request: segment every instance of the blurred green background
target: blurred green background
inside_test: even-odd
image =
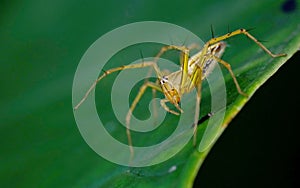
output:
[[[170,22],[186,28],[208,40],[210,36],[210,24],[214,25],[217,34],[227,33],[228,24],[232,29],[257,27],[258,36],[265,36],[263,28],[272,28],[272,12],[268,12],[269,17],[260,17],[260,12],[248,22],[239,17],[239,13],[248,11],[251,1],[152,1],[136,0],[126,1],[46,1],[29,0],[25,1],[3,1],[0,7],[0,22],[1,92],[0,103],[1,107],[0,126],[0,187],[93,187],[106,181],[110,177],[97,172],[110,168],[118,168],[95,154],[83,140],[74,121],[71,101],[72,81],[77,65],[85,51],[94,41],[107,32],[122,25],[138,21],[152,20]],[[299,104],[299,52],[274,75],[257,93],[233,121],[212,150],[201,169],[195,183],[199,187],[256,187],[260,185],[271,187],[292,187],[298,185],[299,163],[300,158],[298,134],[299,129],[297,104]],[[295,16],[294,12],[299,10],[299,1],[292,1],[291,7],[284,1],[265,1],[265,4],[281,10],[286,16],[282,19],[288,19]],[[255,4],[251,4],[251,8],[255,8]]]

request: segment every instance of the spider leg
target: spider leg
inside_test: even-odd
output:
[[[210,39],[206,44],[206,46],[209,46],[223,40],[227,39],[236,35],[244,34],[245,35],[256,43],[261,48],[272,57],[274,58],[277,57],[285,56],[287,55],[282,53],[278,54],[274,54],[269,50],[260,42],[245,29],[239,29],[232,32],[226,34],[222,36]]]
[[[171,113],[175,115],[179,115],[181,114],[177,112],[170,109],[169,108],[166,104],[166,102],[171,102],[167,99],[164,99],[160,100],[161,107],[162,106],[166,111]],[[183,113],[183,110],[177,105],[173,105],[182,113]]]
[[[156,103],[154,103],[152,104],[153,110],[154,121],[156,119],[158,115],[157,112],[157,107]],[[152,97],[153,99],[156,98],[156,93],[157,89],[152,88]],[[155,83],[155,84],[159,85],[159,80],[157,79]],[[155,121],[154,123],[156,123]]]
[[[196,102],[195,111],[194,122],[193,126],[194,126],[193,134],[194,132],[193,141],[193,145],[196,146],[197,140],[197,126],[199,118],[200,108],[201,97],[201,93],[202,81],[200,81],[198,85],[196,87],[197,91]],[[202,72],[201,70],[200,72]]]
[[[132,103],[126,116],[126,132],[128,140],[128,143],[131,155],[131,160],[133,157],[134,153],[131,136],[130,131],[130,120],[133,112],[137,104],[141,98],[145,91],[148,87],[153,88],[151,89],[156,90],[162,92],[160,85],[157,84],[149,81],[147,81],[141,86],[137,95]]]
[[[155,62],[147,61],[149,62],[145,62],[136,64],[126,65],[110,69],[106,71],[104,71],[104,74],[97,78],[85,94],[83,98],[81,100],[74,108],[74,110],[77,110],[80,106],[87,98],[90,93],[96,86],[99,81],[108,75],[114,72],[115,72],[127,69],[131,69],[147,67],[153,67],[159,79],[161,76],[161,72],[158,67],[156,63]]]
[[[214,59],[225,67],[229,72],[235,84],[237,91],[242,95],[247,97],[248,95],[242,91],[237,80],[235,75],[233,71],[232,70],[231,65],[223,60],[215,56],[212,56],[213,60]]]
[[[172,50],[177,50],[183,53],[185,53],[189,54],[189,49],[187,47],[183,46],[182,46],[168,45],[170,46],[165,46],[161,48],[160,52],[155,56],[155,62],[157,62],[160,57],[167,51]]]
[[[198,66],[194,69],[194,70],[191,77],[191,82],[189,87],[190,91],[193,87],[196,87],[196,93],[197,91],[196,100],[195,111],[193,127],[194,128],[193,133],[194,133],[193,138],[193,145],[196,146],[197,140],[197,127],[199,118],[200,110],[201,97],[202,79],[202,68]]]

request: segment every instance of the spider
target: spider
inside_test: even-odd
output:
[[[287,55],[282,53],[278,54],[274,54],[269,50],[245,29],[239,29],[218,37],[214,37],[204,44],[203,48],[194,55],[190,57],[190,51],[196,47],[192,45],[188,47],[184,46],[178,46],[172,45],[163,47],[155,57],[154,61],[145,61],[141,63],[125,65],[107,70],[95,81],[87,91],[81,100],[74,108],[75,110],[79,108],[81,104],[85,101],[91,91],[94,89],[98,82],[111,73],[127,69],[133,69],[149,67],[153,68],[157,77],[157,82],[146,81],[140,88],[138,93],[131,105],[126,116],[126,132],[131,155],[132,157],[134,152],[132,142],[130,131],[130,121],[133,111],[147,88],[151,88],[164,94],[165,98],[160,100],[160,104],[166,111],[179,116],[183,111],[180,106],[180,101],[183,94],[191,92],[195,88],[197,93],[196,98],[196,103],[193,130],[193,144],[196,145],[197,125],[199,117],[202,81],[206,78],[218,63],[222,64],[229,72],[233,80],[239,94],[247,97],[247,94],[242,91],[229,63],[221,59],[221,57],[226,47],[226,43],[222,41],[237,35],[244,34],[258,45],[263,50],[273,58],[284,56]],[[160,70],[157,64],[158,59],[168,50],[176,50],[180,51],[181,68],[177,71],[167,74]],[[166,104],[167,102],[171,103],[177,109],[175,110],[170,109]]]

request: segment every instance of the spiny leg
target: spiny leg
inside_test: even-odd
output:
[[[186,46],[181,46],[171,45],[162,47],[160,51],[155,57],[155,61],[159,60],[157,59],[160,58],[166,51],[173,50],[177,50],[183,53],[189,54],[190,50],[195,49],[200,49],[200,46],[198,44],[192,43],[194,44],[190,44],[187,48]]]
[[[181,114],[173,110],[169,109],[169,108],[166,104],[166,102],[171,102],[167,99],[163,99],[161,100],[160,101],[161,106],[166,110],[166,111],[171,113],[175,115],[178,115]],[[183,113],[183,110],[177,105],[173,105],[182,113]]]
[[[130,121],[132,114],[132,113],[136,106],[139,101],[147,88],[150,87],[153,89],[157,90],[161,92],[162,92],[161,88],[158,84],[148,81],[141,86],[137,95],[132,103],[126,116],[126,132],[128,140],[128,143],[131,155],[131,160],[133,157],[134,153],[131,136],[130,131]]]
[[[126,65],[110,69],[106,71],[104,71],[104,74],[99,77],[98,78],[91,86],[85,94],[83,98],[81,100],[74,108],[74,110],[77,110],[80,106],[87,98],[90,93],[96,86],[99,81],[108,75],[114,72],[119,71],[126,69],[131,69],[147,67],[153,67],[159,79],[161,76],[161,72],[158,67],[156,63],[155,62],[147,61],[149,62],[145,62],[136,64]]]
[[[157,117],[157,106],[155,102],[154,101],[152,105],[153,111],[154,121]],[[144,83],[145,84],[150,81],[149,80],[148,78],[151,76],[152,70],[153,69],[149,69],[149,70],[148,72],[145,80]],[[152,98],[154,99],[156,96],[156,92],[157,90],[153,88],[152,89]],[[159,85],[159,79],[156,79],[155,84]],[[161,75],[164,75],[163,71],[161,71]]]
[[[248,95],[242,91],[236,78],[234,73],[231,68],[231,65],[223,60],[215,56],[210,56],[213,58],[218,62],[222,64],[229,72],[234,82],[237,89],[240,94],[247,97]]]
[[[158,116],[157,111],[157,106],[155,102],[154,101],[152,105],[153,111],[154,120],[156,120]],[[157,89],[152,88],[152,97],[153,99],[156,98],[156,93]],[[157,79],[155,83],[155,84],[159,85],[159,80]],[[156,122],[153,123],[156,124]]]
[[[184,46],[180,46],[170,45],[171,46],[166,46],[162,47],[160,51],[155,57],[155,62],[157,62],[160,57],[167,51],[172,50],[177,50],[181,52],[189,54],[189,50],[188,48]]]
[[[198,123],[200,111],[201,95],[202,81],[200,81],[198,85],[196,87],[197,92],[196,101],[195,112],[193,128],[194,128],[193,133],[194,133],[193,140],[193,145],[196,146],[197,140],[197,133]]]
[[[222,36],[210,39],[206,44],[207,47],[220,41],[227,39],[236,35],[243,34],[245,35],[252,40],[258,45],[267,53],[274,58],[277,57],[286,56],[286,54],[282,53],[278,54],[274,54],[269,50],[260,42],[245,29],[238,29],[238,30],[228,33]]]
[[[196,89],[197,94],[196,96],[196,100],[195,111],[193,127],[194,130],[193,131],[194,136],[193,137],[193,144],[195,147],[197,140],[197,127],[199,118],[200,110],[201,95],[202,81],[202,73],[203,71],[201,67],[197,66],[194,70],[191,76],[191,82],[189,88],[190,91],[194,86]]]

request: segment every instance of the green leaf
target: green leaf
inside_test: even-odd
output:
[[[210,39],[210,25],[213,25],[216,37],[227,33],[228,24],[231,30],[242,28],[256,28],[249,32],[262,41],[274,53],[287,53],[287,57],[279,58],[272,58],[262,51],[255,43],[243,36],[236,36],[226,41],[229,45],[222,58],[230,63],[242,89],[248,94],[248,98],[239,95],[227,70],[223,70],[227,88],[227,109],[222,128],[217,134],[219,136],[260,86],[278,70],[299,48],[300,41],[299,8],[283,9],[284,1],[229,1],[219,2],[207,1],[199,2],[165,1],[121,1],[100,3],[65,1],[38,2],[30,0],[25,3],[13,4],[4,4],[1,8],[2,17],[0,34],[1,48],[0,52],[1,56],[1,96],[0,100],[1,108],[0,131],[1,144],[0,163],[1,169],[0,173],[1,187],[187,187],[191,187],[199,169],[211,148],[201,153],[194,148],[191,140],[186,147],[168,161],[153,166],[140,168],[131,168],[117,165],[105,160],[90,149],[81,137],[74,120],[71,98],[73,77],[78,63],[86,50],[98,37],[119,26],[137,21],[152,20],[169,22],[187,28],[206,41]],[[169,123],[156,130],[159,134],[142,134],[132,133],[133,142],[141,146],[158,142],[169,135],[175,128],[178,118],[168,114]],[[119,125],[110,107],[101,108],[109,103],[110,95],[108,89],[107,93],[96,93],[99,114],[104,117],[106,122],[112,121],[115,126]],[[204,84],[201,110],[202,116],[209,112],[209,97],[208,86]],[[124,127],[111,132],[113,136],[123,142],[127,141]],[[145,118],[149,113],[139,112],[151,97],[151,91],[139,105],[136,116]],[[116,61],[129,62],[130,58],[139,57],[140,53],[136,50],[136,55],[130,55],[128,60],[126,56],[129,52],[125,51],[125,57],[116,57]],[[113,82],[113,76],[97,86],[109,89]],[[206,122],[198,126],[198,141],[200,141],[206,126]],[[156,150],[157,157],[164,157],[164,150]],[[149,49],[152,53],[157,53],[157,49]],[[111,67],[119,63],[112,62]],[[300,1],[295,1],[298,6]]]

